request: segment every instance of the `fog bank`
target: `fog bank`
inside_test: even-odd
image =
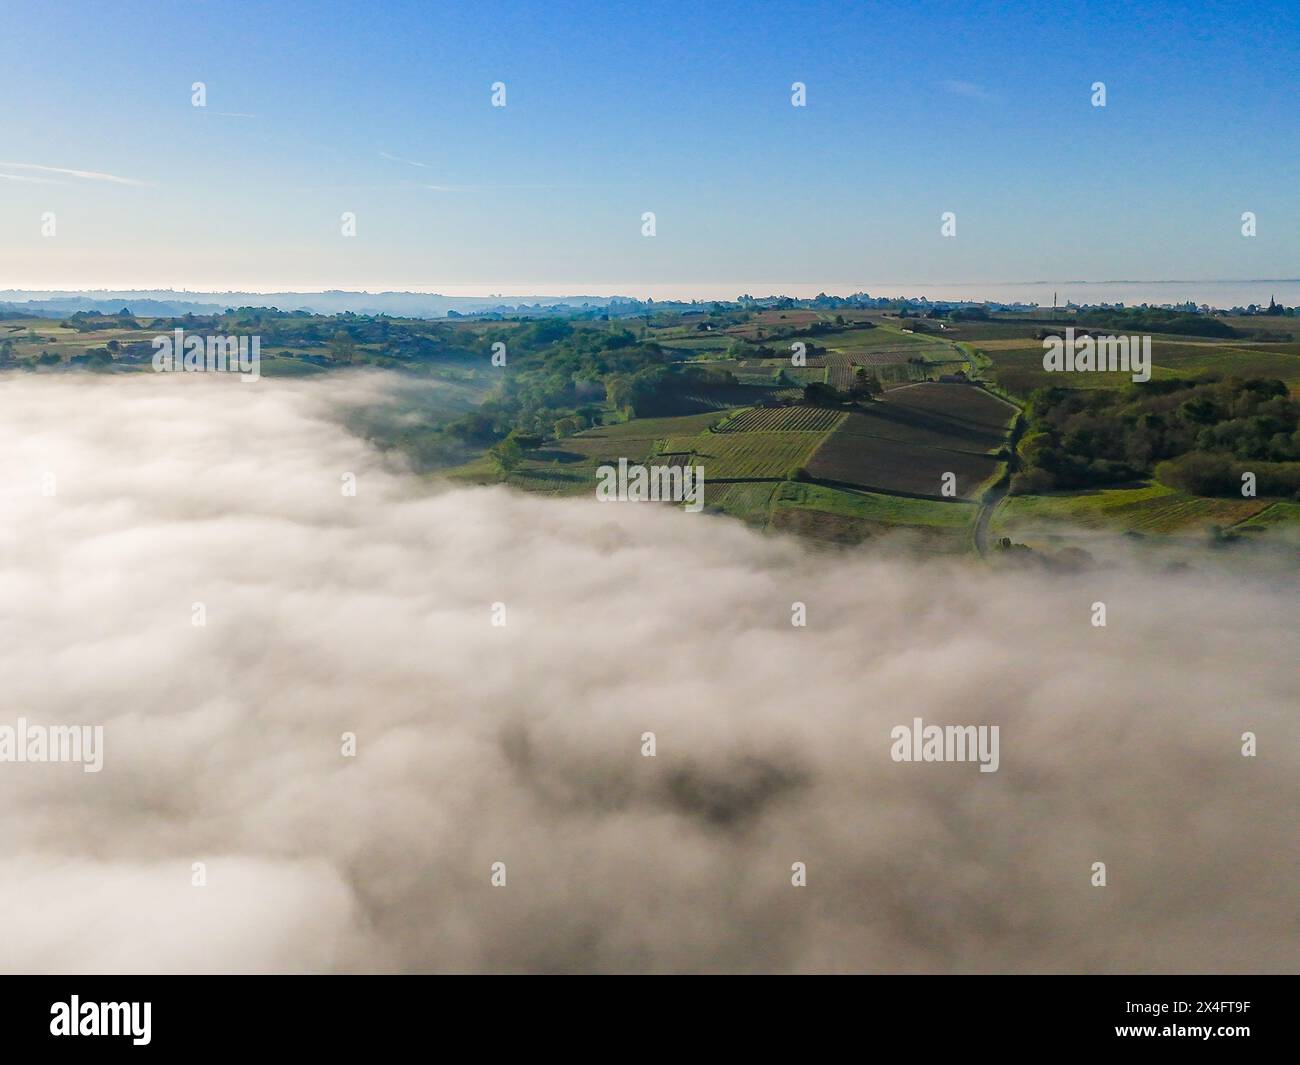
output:
[[[341,404],[384,401],[390,381],[363,374],[308,381],[25,375],[0,376],[0,723],[103,725],[104,767],[0,762],[0,970],[29,972],[633,971],[1098,972],[1294,971],[1300,754],[1300,600],[1293,580],[1233,571],[1231,557],[1175,571],[1113,557],[1098,571],[1073,575],[993,573],[977,565],[821,554],[722,519],[655,506],[554,500],[497,489],[450,489],[410,473],[337,425]],[[927,724],[999,725],[1000,767],[892,761],[890,729],[919,717]],[[791,886],[793,862],[806,863],[807,887]],[[1245,731],[1258,736],[1258,756],[1241,756]],[[791,626],[792,603],[806,605],[807,626]],[[1090,624],[1096,601],[1107,604],[1107,626]],[[492,886],[494,862],[506,864],[506,886]]]

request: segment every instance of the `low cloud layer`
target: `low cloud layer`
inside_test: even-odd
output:
[[[104,767],[0,763],[0,969],[8,971],[782,971],[971,972],[1294,971],[1300,748],[1295,572],[1250,576],[1227,561],[1175,569],[1114,558],[1087,575],[996,574],[974,565],[811,553],[727,521],[649,505],[556,501],[493,489],[448,489],[404,471],[337,426],[341,402],[381,402],[390,383],[379,375],[301,382],[17,375],[0,379],[0,724],[103,724]],[[892,762],[890,729],[912,722],[1000,726],[1000,767]],[[1241,756],[1242,732],[1258,735],[1258,757]],[[791,886],[791,863],[806,862],[807,887]],[[1093,602],[1107,603],[1107,627],[1090,625]],[[807,627],[790,625],[793,602],[806,603]],[[1090,884],[1095,861],[1106,862],[1107,887]],[[193,862],[205,862],[207,886],[191,886]],[[356,757],[341,755],[342,733],[356,733]],[[641,756],[643,732],[655,733],[657,756]],[[506,886],[491,886],[492,863],[505,862]]]

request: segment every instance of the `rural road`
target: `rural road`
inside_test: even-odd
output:
[[[988,551],[988,534],[992,516],[998,504],[1005,496],[1009,488],[1010,479],[1008,475],[1001,484],[989,490],[982,501],[974,523],[974,540],[977,551],[981,557],[987,557]]]

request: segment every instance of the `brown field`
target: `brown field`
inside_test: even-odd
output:
[[[956,477],[957,498],[975,499],[988,481],[1001,473],[1002,463],[992,452],[1002,447],[1016,411],[1005,403],[973,386],[929,383],[895,390],[863,411],[851,413],[827,439],[807,464],[807,473],[814,478],[883,491],[941,498],[942,475],[951,471]]]
[[[873,490],[940,498],[943,474],[955,473],[957,498],[970,500],[977,497],[987,481],[998,473],[1002,463],[994,456],[944,450],[928,446],[846,431],[852,419],[826,440],[806,467],[808,474],[815,478]]]
[[[975,425],[940,414],[911,407],[893,401],[894,392],[901,396],[916,389],[899,389],[886,394],[886,398],[851,414],[838,431],[848,436],[869,436],[953,451],[984,454],[998,451],[1006,442],[1006,430]]]
[[[960,428],[1004,434],[1014,420],[1017,411],[1012,405],[975,386],[960,384],[931,383],[893,390],[889,394],[888,401],[905,407],[920,414],[941,418],[956,430]]]
[[[1045,326],[1040,323],[1017,322],[1013,319],[999,319],[985,322],[973,321],[963,321],[951,323],[944,335],[949,339],[959,341],[968,341],[983,347],[1008,338],[1020,338],[1021,345],[1035,339],[1037,332]]]
[[[753,342],[762,339],[770,339],[773,332],[793,328],[798,329],[803,328],[815,322],[827,320],[827,316],[818,311],[789,309],[777,311],[773,310],[759,312],[751,321],[730,327],[723,331],[728,337],[741,339]]]

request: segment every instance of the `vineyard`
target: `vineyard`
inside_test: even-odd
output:
[[[770,514],[773,498],[781,486],[772,482],[711,482],[706,479],[704,491],[706,508],[724,511],[749,523],[761,526],[766,524]]]
[[[803,406],[791,406],[771,408],[753,408],[739,412],[717,425],[716,432],[810,432],[825,433],[834,428],[845,416],[844,412],[832,409]]]
[[[754,432],[706,433],[691,437],[670,437],[664,443],[662,451],[692,454],[692,462],[703,466],[706,480],[761,479],[785,479],[793,476],[796,471],[807,463],[825,437],[821,433],[805,432]]]
[[[508,469],[488,454],[451,472],[457,480],[507,484],[547,495],[579,496],[593,493],[597,467],[618,462],[702,466],[706,509],[818,543],[854,543],[892,531],[906,531],[923,549],[968,550],[978,535],[1060,538],[1069,527],[1094,532],[1122,529],[1148,536],[1204,536],[1213,526],[1251,540],[1300,520],[1300,503],[1273,500],[1200,498],[1153,484],[1085,492],[1007,497],[975,521],[988,488],[1006,474],[1018,407],[1000,397],[1020,394],[1013,385],[1042,383],[1040,323],[1019,320],[914,322],[888,314],[793,314],[785,309],[761,312],[739,325],[722,313],[661,327],[638,322],[642,335],[675,348],[672,358],[700,371],[684,388],[645,407],[647,417],[594,399],[582,416],[593,428],[549,434],[545,422]],[[1286,338],[1275,343],[1245,338],[1234,344],[1158,337],[1153,346],[1156,379],[1178,370],[1246,370],[1297,386],[1300,343]],[[1080,388],[1128,386],[1121,373],[1068,382]],[[856,388],[862,370],[885,386],[870,399]],[[788,349],[797,337],[810,349],[803,365],[793,365]],[[931,380],[964,369],[968,382]]]
[[[853,358],[847,354],[832,350],[826,357],[826,383],[841,391],[847,391],[851,389],[855,380],[856,369]]]
[[[894,390],[889,395],[889,401],[915,411],[940,417],[950,425],[993,433],[1000,437],[1004,435],[1015,417],[1015,409],[1009,404],[978,387],[965,384],[946,384],[932,383],[920,387]]]
[[[876,490],[943,498],[943,475],[953,474],[956,499],[974,499],[1004,467],[993,452],[1005,445],[1007,427],[1016,414],[1014,408],[978,388],[967,385],[927,384],[887,392],[886,398],[850,415],[840,422],[806,468],[814,478]]]

